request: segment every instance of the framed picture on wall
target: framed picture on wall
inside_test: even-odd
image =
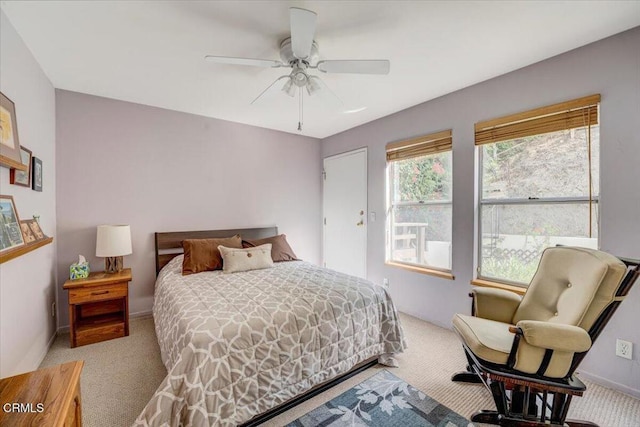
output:
[[[10,170],[10,183],[27,187],[31,187],[31,171],[32,155],[32,151],[28,149],[23,146],[20,147],[20,152],[22,163],[27,167],[27,171],[23,171],[12,168]]]
[[[15,106],[13,102],[2,93],[0,91],[0,165],[11,168],[15,168],[23,171],[27,169],[21,160]]]
[[[0,253],[2,253],[25,244],[22,232],[20,226],[20,222],[17,211],[15,207],[14,201],[12,196],[4,195],[0,195]]]
[[[43,170],[42,161],[36,157],[32,157],[32,189],[40,192],[42,191],[43,183]]]

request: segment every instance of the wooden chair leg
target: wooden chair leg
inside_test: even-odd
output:
[[[534,420],[538,418],[537,393],[529,387],[517,385],[513,387],[510,398],[510,412],[514,414],[518,414],[522,416],[522,418],[527,419]]]
[[[505,388],[505,384],[502,382],[494,381],[490,383],[490,387],[496,408],[498,413],[503,414],[507,414],[508,401]]]
[[[567,395],[560,393],[554,393],[552,406],[551,411],[551,415],[550,422],[562,425],[564,421],[563,412],[566,418],[566,412],[568,409],[567,399]]]
[[[468,365],[466,367],[466,371],[457,372],[452,375],[451,379],[453,382],[476,383],[483,383],[482,378],[470,367],[473,365],[473,361],[465,350],[465,355],[468,361]]]
[[[482,378],[481,380],[480,376],[475,373],[470,372],[466,371],[461,371],[463,372],[458,372],[452,375],[451,379],[453,382],[476,383],[482,383]]]
[[[473,414],[469,419],[474,423],[481,423],[488,424],[499,425],[500,421],[500,414],[495,411],[491,411],[483,410]]]
[[[577,420],[567,419],[564,423],[570,427],[599,427],[599,425],[589,421]]]

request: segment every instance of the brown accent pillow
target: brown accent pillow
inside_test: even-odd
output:
[[[271,255],[274,262],[293,261],[298,260],[295,254],[288,243],[285,234],[275,236],[261,239],[251,240],[242,240],[242,247],[245,248],[256,247],[267,243],[272,244]]]
[[[182,271],[182,275],[187,275],[206,271],[221,270],[223,267],[223,260],[217,246],[223,246],[233,248],[243,248],[240,234],[226,238],[204,239],[187,239],[183,241],[184,257]]]

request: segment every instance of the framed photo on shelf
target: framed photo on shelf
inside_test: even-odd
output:
[[[43,170],[42,161],[36,157],[32,157],[32,189],[41,193],[43,185]]]
[[[0,91],[0,165],[21,170],[27,170],[21,161],[19,140],[18,135],[15,107],[14,103]]]
[[[21,230],[19,217],[12,196],[4,195],[0,195],[0,254],[10,250],[24,245],[25,243],[23,235]]]
[[[47,238],[47,237],[42,231],[40,227],[38,222],[35,220],[32,219],[28,220],[24,220],[23,222],[28,224],[29,227],[34,236],[36,241],[39,241]]]
[[[12,168],[10,170],[10,183],[27,187],[31,187],[31,173],[32,155],[32,151],[28,149],[23,146],[20,147],[20,152],[22,163],[27,167],[27,171],[23,171]]]
[[[27,245],[31,243],[33,243],[37,241],[36,237],[31,229],[29,224],[28,222],[34,220],[21,220],[20,225],[24,240]]]

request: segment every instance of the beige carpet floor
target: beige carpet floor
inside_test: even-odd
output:
[[[58,337],[40,367],[49,366],[73,360],[85,360],[85,365],[81,379],[84,427],[109,427],[130,426],[146,404],[166,374],[165,369],[161,361],[152,318],[132,319],[130,326],[131,336],[71,349],[66,334]],[[482,385],[457,384],[450,381],[451,374],[464,368],[465,362],[461,347],[454,333],[402,313],[401,318],[409,343],[409,349],[399,357],[400,368],[388,368],[391,372],[463,416],[468,417],[478,409],[494,409],[490,393]],[[586,381],[588,388],[583,398],[574,398],[568,417],[594,421],[602,427],[640,427],[640,401],[622,393]],[[265,423],[265,426],[283,426],[385,368],[380,366],[369,369]]]

